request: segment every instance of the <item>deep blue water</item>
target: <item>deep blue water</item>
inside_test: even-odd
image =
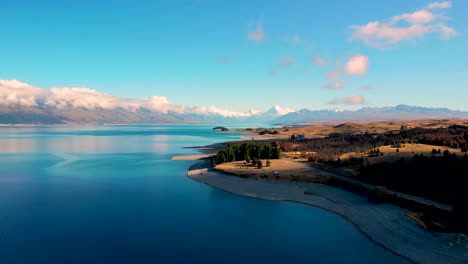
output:
[[[185,146],[204,145],[227,140],[233,140],[235,135],[215,133],[209,126],[45,126],[41,127],[0,127],[0,263],[208,263],[409,263],[403,259],[372,243],[341,217],[317,208],[288,202],[274,202],[242,197],[221,191],[187,178],[186,170],[194,161],[171,161],[171,156],[198,153],[193,149],[184,149]]]

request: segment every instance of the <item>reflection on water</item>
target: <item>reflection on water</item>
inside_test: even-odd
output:
[[[187,168],[194,162],[169,160],[173,155],[194,154],[195,150],[182,148],[187,146],[204,145],[232,139],[236,135],[216,133],[206,126],[45,126],[41,127],[0,127],[0,263],[199,263],[305,263],[407,263],[407,261],[384,250],[367,239],[342,218],[317,208],[291,203],[265,201],[238,196],[218,190],[185,177]]]
[[[130,152],[151,152],[166,153],[169,149],[169,136],[162,135],[150,136],[143,138],[136,136],[123,138],[117,142],[113,136],[75,136],[51,138],[49,137],[43,137],[47,140],[39,140],[32,138],[0,138],[0,151],[3,153],[51,153],[64,152],[87,153],[98,153],[115,152],[119,153]]]

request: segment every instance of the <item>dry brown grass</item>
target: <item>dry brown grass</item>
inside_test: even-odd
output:
[[[218,169],[228,170],[235,171],[244,171],[248,170],[249,171],[261,172],[270,171],[268,172],[275,171],[281,171],[302,170],[310,168],[303,160],[296,160],[296,161],[289,159],[272,159],[270,167],[266,167],[266,160],[262,160],[263,164],[263,169],[258,169],[250,164],[247,164],[243,161],[238,161],[227,163],[220,164],[215,167]]]
[[[316,182],[325,182],[329,178],[312,170],[310,166],[305,159],[300,159],[294,160],[286,158],[278,159],[270,160],[271,164],[270,167],[266,167],[266,160],[262,160],[263,164],[263,168],[259,169],[251,164],[247,164],[243,161],[239,161],[221,164],[218,165],[214,168],[228,173],[244,177],[259,179],[265,179],[283,181],[293,181]],[[274,170],[279,174],[273,174]]]
[[[440,150],[439,149],[443,152],[447,150],[451,153],[455,153],[458,155],[464,155],[460,149],[423,144],[403,144],[401,148],[398,148],[399,152],[396,152],[397,148],[394,148],[389,145],[379,147],[380,152],[384,154],[383,156],[373,157],[368,157],[368,154],[365,152],[356,153],[356,152],[347,153],[340,156],[340,160],[345,160],[352,157],[359,158],[367,158],[369,163],[373,164],[385,161],[389,162],[403,158],[412,158],[416,154],[422,154],[428,156],[432,155],[432,149]]]
[[[271,129],[278,131],[280,134],[272,135],[258,135],[259,130],[237,130],[227,131],[230,133],[234,133],[239,132],[253,134],[244,136],[243,138],[254,138],[259,139],[263,138],[270,139],[281,139],[288,138],[294,134],[304,134],[306,138],[310,138],[325,137],[332,133],[358,134],[361,133],[383,133],[391,131],[399,131],[402,125],[406,125],[410,128],[414,128],[418,127],[425,128],[434,128],[447,127],[451,125],[468,125],[468,120],[458,119],[432,119],[428,120],[417,120],[395,121],[376,121],[354,122],[331,122],[309,123],[304,123],[305,127],[295,128],[281,128]]]

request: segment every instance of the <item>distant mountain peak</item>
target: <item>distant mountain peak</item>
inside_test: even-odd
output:
[[[437,108],[403,105],[398,105],[391,107],[365,107],[355,111],[346,110],[342,111],[336,109],[324,111],[322,110],[311,110],[303,109],[294,113],[292,113],[277,117],[273,122],[277,124],[306,123],[316,121],[334,121],[349,122],[375,120],[396,120],[425,119],[448,118],[468,118],[468,112],[446,109],[448,108]]]
[[[385,107],[365,107],[358,110],[356,111],[359,112],[372,112],[376,113],[381,112],[379,113],[392,112],[397,112],[418,113],[441,112],[451,113],[454,113],[461,112],[456,110],[451,110],[447,108],[435,108],[431,107],[413,106],[402,104],[400,104],[392,107],[391,106]]]
[[[251,109],[245,114],[252,116],[261,114],[262,112],[258,110],[252,109]]]
[[[295,112],[295,110],[290,108],[284,108],[278,105],[275,105],[269,109],[266,113],[267,114],[278,116],[286,115],[286,114],[290,113]]]

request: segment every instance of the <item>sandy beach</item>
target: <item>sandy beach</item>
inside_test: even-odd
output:
[[[379,245],[394,253],[406,258],[416,263],[427,264],[455,264],[468,263],[468,239],[465,235],[456,234],[436,233],[427,231],[407,216],[406,210],[390,204],[376,204],[368,202],[366,197],[326,185],[301,182],[282,182],[242,178],[227,174],[213,169],[209,161],[205,160],[197,163],[189,168],[188,176],[193,179],[207,184],[213,187],[232,193],[249,197],[273,201],[291,201],[318,207],[340,215],[351,223],[367,237]]]

